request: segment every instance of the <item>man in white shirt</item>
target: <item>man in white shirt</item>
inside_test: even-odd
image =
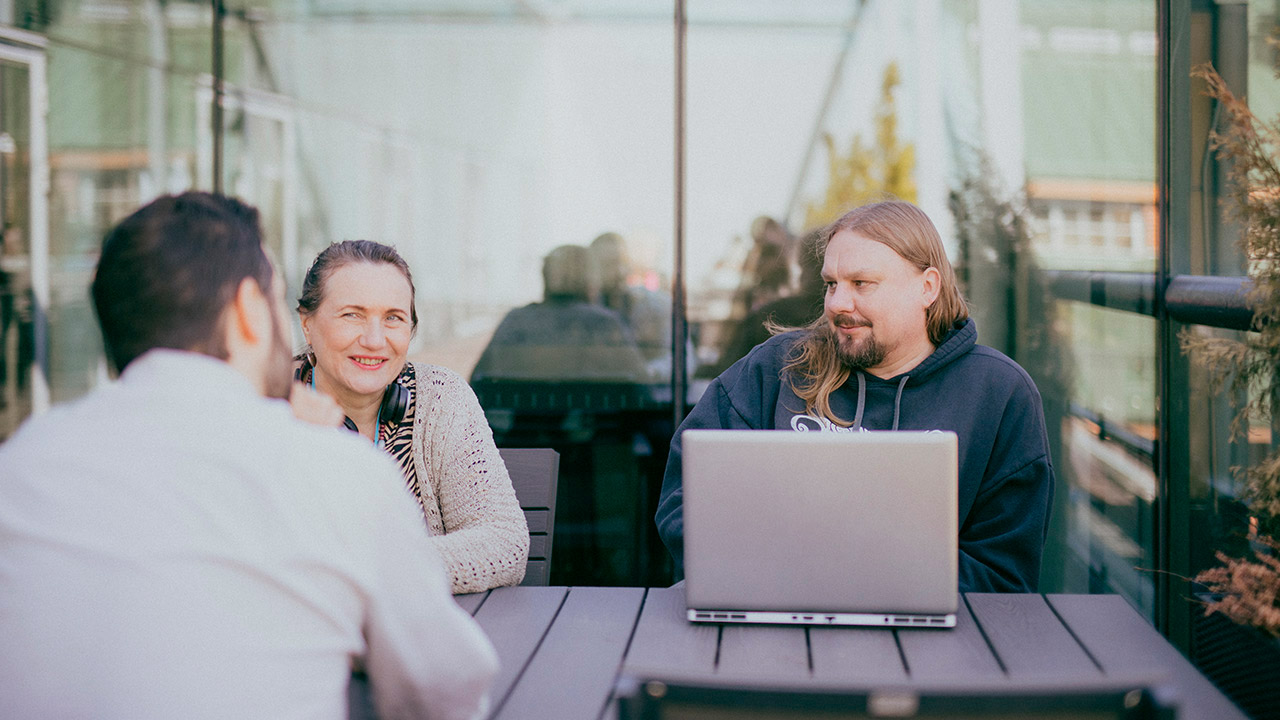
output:
[[[298,423],[284,401],[292,386],[283,285],[263,251],[256,209],[220,195],[190,193],[158,199],[125,220],[106,236],[92,291],[108,355],[121,372],[120,380],[30,421],[0,449],[0,714],[7,718],[345,718],[352,664],[366,668],[380,718],[467,718],[483,714],[497,657],[475,622],[453,602],[446,576],[394,464],[356,436]]]

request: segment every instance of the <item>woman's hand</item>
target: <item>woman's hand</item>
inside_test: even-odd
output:
[[[313,424],[326,427],[342,427],[345,416],[344,412],[337,402],[330,397],[314,390],[302,383],[294,382],[289,400],[293,413],[300,420]]]

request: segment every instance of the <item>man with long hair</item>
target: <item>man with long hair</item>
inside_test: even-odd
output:
[[[977,333],[939,235],[928,217],[910,202],[890,201],[860,207],[846,214],[818,235],[816,251],[823,257],[824,313],[801,330],[782,328],[715,379],[674,436],[656,518],[661,537],[682,572],[683,545],[681,433],[687,429],[781,429],[836,432],[915,430],[950,430],[958,435],[959,489],[959,591],[1027,592],[1036,590],[1054,483],[1041,399],[1033,381],[1014,361],[993,349],[976,344]]]

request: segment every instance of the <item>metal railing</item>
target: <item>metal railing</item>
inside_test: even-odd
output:
[[[1170,280],[1163,297],[1168,317],[1176,322],[1245,331],[1252,329],[1253,311],[1248,302],[1249,279],[1245,277],[1232,277],[1177,275]],[[1156,274],[1143,273],[1071,271],[1044,271],[1048,286],[1055,297],[1155,317],[1157,312]]]

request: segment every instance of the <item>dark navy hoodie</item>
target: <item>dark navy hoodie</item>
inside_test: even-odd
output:
[[[976,344],[977,328],[970,318],[954,328],[932,354],[910,371],[886,380],[857,371],[829,399],[834,415],[862,430],[949,430],[958,435],[959,501],[959,590],[963,592],[1032,592],[1036,590],[1054,483],[1040,395],[1027,373],[1012,360],[994,349]],[[844,430],[824,419],[810,416],[780,371],[802,330],[777,336],[761,344],[715,379],[673,437],[656,519],[660,535],[673,556],[679,572],[683,570],[682,467],[681,432],[694,428]]]

